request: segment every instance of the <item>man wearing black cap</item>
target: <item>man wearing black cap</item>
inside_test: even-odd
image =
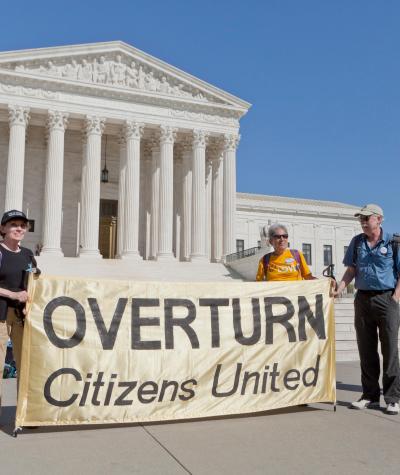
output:
[[[17,369],[17,375],[20,368],[22,345],[24,310],[28,297],[26,290],[27,281],[26,277],[28,272],[32,271],[36,264],[32,251],[21,246],[20,243],[24,237],[29,225],[28,220],[23,212],[16,210],[11,210],[4,213],[1,220],[0,233],[3,239],[0,243],[0,368],[4,363],[8,338],[11,338],[13,345],[13,351]]]
[[[383,358],[383,374],[382,378],[383,394],[387,406],[386,413],[394,415],[399,414],[400,384],[400,371],[398,349],[398,337],[400,317],[399,309],[400,287],[400,258],[399,245],[393,237],[382,230],[383,212],[377,204],[367,204],[355,216],[359,218],[363,232],[352,239],[345,256],[343,262],[347,269],[334,295],[338,297],[355,276],[355,285],[357,292],[355,299],[355,326],[360,359],[363,394],[359,400],[352,403],[351,407],[355,409],[379,408],[380,392],[379,380],[380,372],[380,366],[378,350],[378,333],[381,344],[381,350]]]

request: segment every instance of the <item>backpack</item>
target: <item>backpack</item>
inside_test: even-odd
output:
[[[399,250],[400,242],[400,234],[394,233],[391,240],[389,240],[388,244],[390,244],[392,248],[393,252],[393,261],[396,262]],[[357,261],[358,253],[358,249],[361,244],[362,240],[363,234],[360,234],[355,237],[353,252],[353,264],[355,265]]]
[[[295,249],[289,249],[290,253],[297,263],[296,268],[297,271],[300,271],[301,267],[301,263],[299,251]],[[274,253],[272,252],[269,253],[264,255],[263,258],[264,272],[266,280],[267,280],[267,271],[271,256]]]

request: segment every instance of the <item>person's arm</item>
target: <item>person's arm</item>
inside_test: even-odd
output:
[[[256,281],[261,281],[265,280],[265,272],[264,267],[263,258],[261,258],[258,265],[258,268],[256,276]]]
[[[304,254],[300,251],[298,251],[300,258],[300,268],[301,274],[304,280],[315,280],[318,278],[314,276],[313,276],[311,272],[305,259]]]
[[[336,297],[340,296],[340,295],[351,281],[352,281],[355,276],[356,271],[355,267],[351,266],[349,268],[348,266],[344,274],[335,291],[333,291],[333,296]]]
[[[400,245],[398,242],[397,245],[397,254],[396,252],[397,258],[395,264],[395,268],[397,271],[398,278],[396,286],[393,294],[392,297],[398,304],[400,300]]]
[[[0,289],[0,297],[4,297],[9,299],[12,300],[16,300],[22,303],[25,303],[28,299],[28,295],[26,291],[20,291],[14,292],[7,289],[1,288]]]
[[[399,276],[396,287],[395,288],[394,293],[393,293],[392,297],[398,304],[400,300],[400,276]]]

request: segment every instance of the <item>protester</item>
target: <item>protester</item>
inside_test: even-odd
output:
[[[274,224],[268,228],[268,235],[269,241],[274,249],[274,252],[264,255],[260,260],[256,277],[256,281],[284,281],[311,280],[315,279],[308,266],[304,257],[303,253],[297,250],[288,248],[288,232],[286,227],[281,224]]]
[[[1,220],[0,233],[3,239],[0,243],[0,364],[4,365],[8,340],[10,336],[13,347],[13,352],[18,375],[21,365],[24,312],[28,296],[26,289],[27,281],[27,272],[36,267],[36,262],[31,250],[20,246],[20,243],[23,239],[28,229],[28,219],[22,211],[12,210],[4,213]],[[1,385],[0,387],[0,399],[1,397]]]
[[[363,233],[356,236],[351,241],[343,261],[347,268],[334,295],[339,296],[355,276],[355,287],[357,291],[355,299],[355,326],[360,359],[362,387],[363,392],[359,400],[352,403],[351,407],[355,409],[379,408],[380,394],[379,378],[380,374],[380,364],[378,350],[378,333],[381,344],[381,350],[383,358],[383,373],[382,382],[384,399],[387,405],[386,412],[393,415],[399,414],[400,384],[400,373],[398,349],[400,281],[400,253],[397,245],[392,235],[382,230],[383,212],[377,204],[368,204],[363,207],[354,215],[359,218]]]

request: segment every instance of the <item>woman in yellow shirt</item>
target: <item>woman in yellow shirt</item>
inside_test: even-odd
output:
[[[275,224],[269,227],[268,233],[269,241],[274,248],[273,252],[264,256],[260,259],[256,277],[256,281],[285,281],[308,280],[317,279],[312,274],[306,262],[302,252],[288,249],[288,232],[286,227],[281,224]]]

